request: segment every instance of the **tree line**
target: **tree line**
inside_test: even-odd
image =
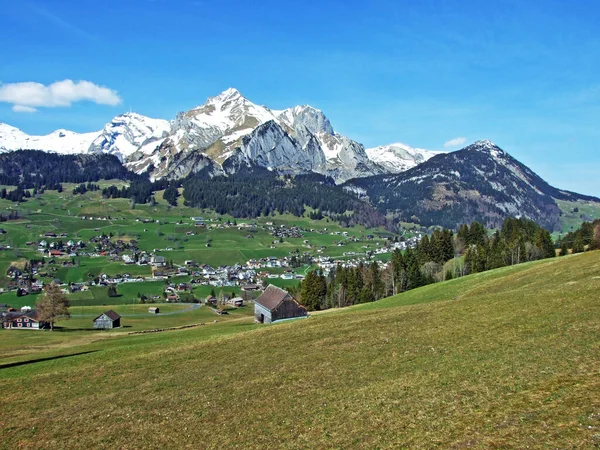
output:
[[[360,263],[355,267],[345,267],[340,264],[326,275],[320,270],[310,271],[298,287],[291,290],[309,310],[320,310],[335,307],[343,307],[373,301],[433,283],[497,268],[535,260],[554,257],[556,252],[550,233],[530,220],[507,218],[500,229],[493,232],[477,222],[461,226],[456,234],[448,229],[435,230],[431,235],[424,235],[417,244],[416,248],[408,248],[403,252],[397,249],[392,254],[390,263],[385,267],[376,261],[368,263]]]
[[[317,174],[289,175],[279,175],[264,169],[257,169],[250,173],[240,173],[233,176],[219,176],[209,179],[202,175],[192,175],[182,182],[184,205],[199,208],[210,208],[221,214],[228,214],[238,218],[254,218],[277,213],[281,214],[288,213],[299,217],[305,215],[307,206],[313,210],[309,215],[315,218],[322,218],[326,216],[342,215],[349,211],[353,213],[345,217],[348,224],[358,223],[373,227],[390,225],[386,218],[367,203],[360,200],[335,184],[331,178]]]
[[[568,233],[557,241],[561,249],[561,254],[567,254],[569,247],[573,253],[580,253],[586,250],[596,250],[600,249],[600,218],[592,222],[584,222],[579,229]]]

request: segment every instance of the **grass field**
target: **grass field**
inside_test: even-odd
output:
[[[587,202],[583,201],[573,202],[557,200],[557,204],[563,213],[562,220],[562,226],[563,224],[562,232],[565,233],[575,230],[581,226],[582,222],[589,221],[600,218],[600,204],[592,202]]]
[[[68,332],[0,332],[5,355],[0,371],[3,390],[0,418],[5,448],[184,448],[433,448],[598,448],[600,439],[600,251],[505,268],[429,286],[371,304],[313,315],[309,319],[268,326],[253,325],[247,316],[187,330],[135,336],[113,333]]]

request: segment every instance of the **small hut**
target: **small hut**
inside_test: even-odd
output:
[[[158,307],[149,307],[148,309],[148,313],[153,314],[159,314],[160,312],[160,308]]]
[[[96,317],[93,321],[93,325],[95,329],[109,329],[118,328],[121,326],[120,321],[121,316],[113,310],[109,310]]]

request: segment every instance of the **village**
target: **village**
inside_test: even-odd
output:
[[[194,286],[212,286],[216,288],[242,287],[249,284],[264,285],[275,279],[302,281],[308,267],[319,268],[326,275],[338,265],[345,267],[353,267],[370,262],[379,255],[389,254],[396,249],[404,250],[408,247],[414,247],[420,235],[400,241],[375,242],[373,234],[364,236],[366,242],[360,251],[348,251],[337,257],[325,255],[326,247],[313,245],[307,238],[303,240],[301,248],[292,250],[285,256],[269,256],[230,265],[215,266],[189,259],[176,263],[167,256],[174,247],[156,248],[151,251],[141,250],[136,239],[122,239],[112,233],[95,235],[86,241],[69,237],[68,233],[58,233],[49,231],[40,236],[40,241],[27,241],[26,246],[36,246],[39,257],[31,260],[22,268],[10,266],[5,274],[9,282],[0,292],[17,292],[17,296],[40,293],[45,283],[53,282],[61,286],[65,293],[84,291],[93,286],[103,286],[162,281],[166,282],[163,299],[167,301],[181,300],[178,291],[191,293]],[[302,238],[307,232],[340,236],[334,245],[342,247],[359,239],[345,231],[336,231],[305,229],[295,226],[275,226],[270,221],[264,225],[229,222],[211,223],[201,217],[191,217],[192,223],[196,226],[219,230],[227,228],[265,230],[274,238],[269,247],[273,249],[285,239]],[[107,262],[122,264],[122,271],[113,275],[102,273],[80,282],[67,282],[57,276],[57,268],[70,268],[80,266],[82,258],[105,258]],[[147,275],[133,274],[127,268],[132,266],[149,266]],[[142,222],[151,223],[150,219],[135,219]],[[186,232],[187,237],[194,236],[193,232]],[[96,217],[95,220],[105,220],[105,217]],[[175,282],[178,277],[186,281]],[[254,235],[250,234],[246,237],[251,240]],[[385,259],[380,262],[385,267]]]

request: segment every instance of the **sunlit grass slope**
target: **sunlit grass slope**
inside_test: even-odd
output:
[[[64,350],[61,354],[95,352],[0,369],[2,442],[5,447],[68,448],[434,448],[594,448],[600,444],[600,251],[499,270],[422,288],[373,304],[316,315],[308,319],[266,327],[239,323],[152,335],[119,337]]]

